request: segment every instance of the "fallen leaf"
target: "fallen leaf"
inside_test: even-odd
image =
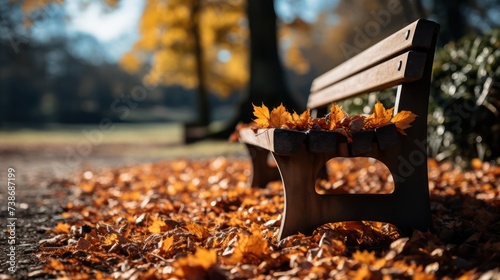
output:
[[[208,271],[211,267],[217,263],[217,254],[215,250],[209,250],[201,248],[197,248],[195,253],[179,259],[175,261],[173,265],[176,270],[174,272],[175,275],[183,279],[207,279],[207,275]]]
[[[392,118],[391,122],[394,123],[398,131],[404,135],[407,135],[405,134],[404,129],[411,127],[411,122],[415,121],[416,115],[409,111],[400,111]]]
[[[337,105],[338,104],[333,103],[331,106],[329,114],[327,115],[328,117],[327,122],[329,125],[328,130],[333,130],[339,127],[342,120],[348,116],[342,108]]]
[[[282,104],[276,108],[274,108],[271,112],[269,122],[269,127],[276,128],[288,128],[287,123],[291,122],[292,118],[290,114]]]
[[[288,125],[290,129],[294,129],[303,131],[306,130],[311,129],[311,120],[310,109],[305,110],[301,115],[298,115],[295,111],[292,115],[292,120],[286,125]]]
[[[380,127],[389,124],[393,115],[394,108],[391,108],[387,110],[385,108],[381,102],[377,100],[375,106],[374,104],[373,112],[372,114],[368,116],[365,120],[364,127],[366,129],[372,129]]]
[[[70,233],[70,225],[66,223],[59,222],[53,230],[54,233]]]
[[[269,127],[270,115],[269,110],[263,103],[260,107],[252,104],[254,110],[253,115],[257,118],[252,121],[260,128],[267,128]]]

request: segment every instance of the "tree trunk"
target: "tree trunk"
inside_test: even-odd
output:
[[[250,78],[248,90],[248,96],[243,101],[240,107],[239,121],[250,122],[253,117],[251,104],[259,105],[262,103],[269,107],[275,107],[282,103],[290,110],[296,110],[300,109],[295,101],[291,96],[287,86],[283,68],[278,53],[276,14],[274,7],[274,1],[266,0],[247,0],[247,13],[249,25],[250,37]]]
[[[198,116],[195,123],[189,123],[184,125],[184,143],[192,143],[207,137],[210,133],[207,126],[210,124],[210,111],[209,113],[210,106],[208,98],[208,93],[206,85],[203,49],[201,42],[201,34],[200,29],[201,25],[200,18],[201,0],[195,0],[191,8],[191,18],[192,22],[191,27],[191,32],[193,36],[193,50],[195,57],[196,76],[198,81],[197,90],[197,110]]]
[[[276,23],[277,19],[274,7],[274,1],[268,0],[247,0],[247,6],[246,8],[249,26],[250,42],[250,72],[249,83],[246,95],[242,98],[237,115],[228,125],[224,130],[212,134],[213,137],[222,138],[227,138],[234,130],[238,122],[249,123],[254,117],[252,103],[259,106],[263,103],[270,108],[278,106],[282,103],[290,111],[299,111],[303,110],[305,106],[298,106],[288,90],[283,67],[280,60],[278,52],[277,27]]]
[[[197,125],[206,126],[210,123],[210,119],[208,95],[206,86],[204,62],[203,49],[201,45],[200,22],[200,0],[195,0],[191,10],[192,26],[192,32],[194,40],[194,49],[196,68],[196,73],[198,80],[197,92],[198,94],[198,120]]]

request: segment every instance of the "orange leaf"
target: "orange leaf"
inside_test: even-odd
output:
[[[173,236],[169,236],[161,241],[159,246],[160,252],[165,253],[169,252],[173,247],[174,245],[174,238]]]
[[[63,263],[55,259],[51,259],[51,260],[46,266],[53,269],[57,271],[63,271],[64,269],[65,268]]]
[[[178,259],[173,265],[176,268],[175,275],[183,279],[204,279],[208,276],[207,273],[210,268],[217,262],[217,254],[215,250],[208,250],[201,248],[197,248],[194,255],[189,255],[183,258]]]
[[[263,238],[261,231],[253,231],[252,235],[243,234],[239,234],[235,247],[230,250],[226,250],[225,254],[230,255],[224,260],[228,264],[236,264],[244,260],[251,262],[255,261],[264,256],[268,253],[269,249],[269,245],[267,240]]]
[[[329,130],[333,130],[338,127],[339,127],[342,120],[346,117],[346,113],[345,112],[341,107],[334,103],[333,103],[331,107],[330,112],[328,116]]]
[[[54,233],[70,233],[70,225],[66,223],[59,222],[55,228],[53,230]]]
[[[269,127],[276,128],[289,128],[286,124],[292,120],[292,118],[290,114],[282,104],[276,108],[274,108],[271,112],[270,116]]]
[[[369,252],[365,250],[363,252],[357,251],[353,253],[353,259],[358,261],[369,265],[374,263],[376,261],[375,252],[376,251]]]
[[[391,122],[394,123],[399,132],[406,136],[404,129],[411,127],[411,122],[415,121],[416,115],[409,111],[400,111],[392,118]]]
[[[210,234],[206,228],[202,226],[195,223],[189,223],[185,225],[185,227],[189,232],[194,234],[200,240],[209,236]]]
[[[261,128],[265,128],[269,127],[270,115],[269,110],[263,103],[261,107],[252,104],[254,110],[253,112],[254,116],[258,119],[253,120],[256,125]]]
[[[310,123],[311,118],[310,113],[310,109],[305,110],[301,115],[298,115],[295,111],[292,115],[292,120],[288,125],[290,129],[305,130],[307,130],[311,128]]]
[[[153,224],[152,225],[148,227],[149,232],[151,233],[155,233],[157,234],[162,232],[162,227],[165,227],[166,225],[166,223],[162,220],[159,218],[154,218]]]
[[[377,100],[376,104],[374,105],[373,112],[371,115],[366,118],[364,128],[367,129],[371,129],[380,127],[386,125],[390,122],[393,115],[394,108],[391,108],[387,110],[385,108],[381,102]]]

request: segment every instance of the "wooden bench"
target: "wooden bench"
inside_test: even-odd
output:
[[[405,235],[416,229],[424,231],[432,228],[428,182],[426,147],[427,147],[427,118],[431,73],[436,41],[439,25],[431,21],[420,19],[395,33],[314,80],[306,107],[311,108],[312,115],[323,116],[328,110],[327,106],[332,103],[361,94],[398,86],[394,114],[401,110],[411,111],[418,116],[410,128],[406,129],[407,136],[397,133],[393,125],[385,126],[373,131],[361,131],[352,134],[352,142],[348,143],[343,136],[333,131],[310,130],[305,132],[276,128],[261,129],[256,133],[250,128],[242,128],[239,133],[239,141],[245,143],[250,153],[253,167],[253,176],[251,184],[254,187],[266,187],[268,182],[281,178],[284,188],[284,210],[279,236],[280,240],[296,233],[310,234],[319,226],[332,222],[361,220],[387,222],[393,224]],[[387,166],[394,178],[394,191],[389,194],[343,194],[319,195],[315,189],[316,179],[325,173],[327,161],[335,157],[369,157],[377,159]],[[267,159],[270,151],[279,170],[267,167]]]

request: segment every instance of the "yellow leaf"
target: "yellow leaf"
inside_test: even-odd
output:
[[[269,123],[269,127],[276,128],[289,128],[286,124],[292,120],[292,118],[290,114],[283,105],[284,104],[280,104],[278,107],[273,109],[271,113]]]
[[[353,259],[358,261],[369,265],[373,264],[376,260],[375,253],[375,251],[369,252],[365,250],[363,252],[359,251],[354,252],[353,255]]]
[[[118,238],[119,239],[117,234],[116,233],[112,233],[108,235],[107,235],[102,242],[102,245],[105,246],[111,246],[119,242]]]
[[[333,130],[341,125],[340,124],[340,123],[345,116],[346,118],[346,115],[344,111],[341,107],[334,103],[333,103],[330,110],[329,117],[329,130]]]
[[[391,122],[395,124],[396,127],[399,132],[405,135],[404,129],[411,127],[411,123],[415,120],[416,116],[416,115],[409,111],[400,111],[392,118]]]
[[[269,110],[263,103],[261,107],[252,104],[254,110],[253,112],[254,116],[258,118],[253,120],[256,125],[261,128],[265,128],[269,127],[269,125],[270,115]]]

